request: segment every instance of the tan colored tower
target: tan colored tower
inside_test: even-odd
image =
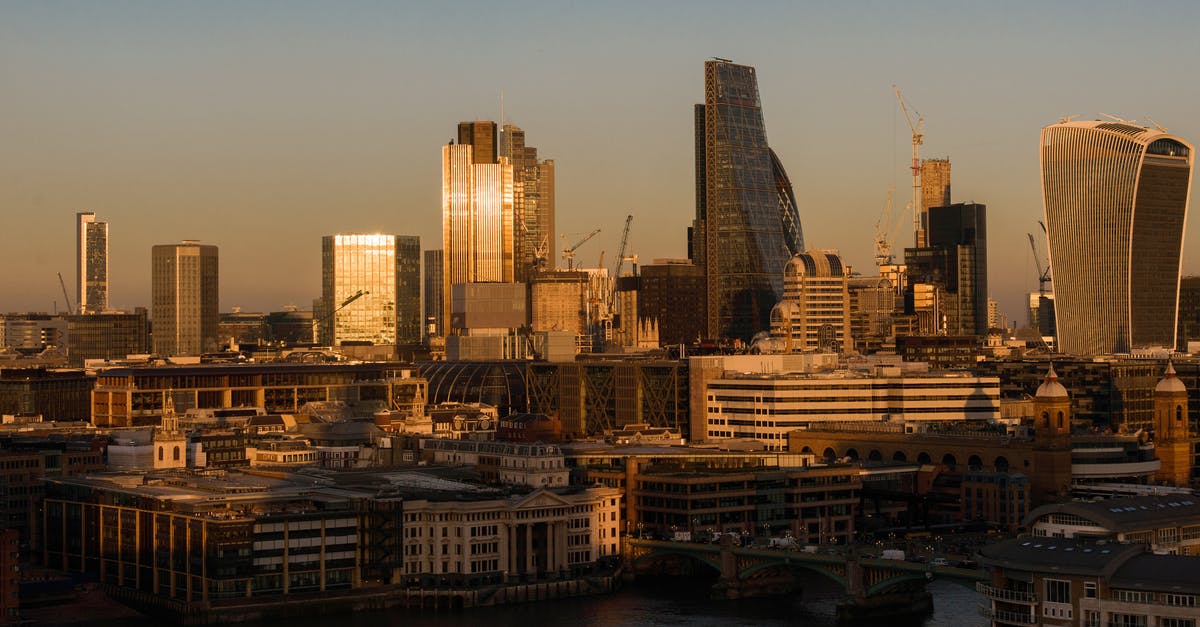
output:
[[[219,320],[218,307],[218,250],[216,246],[199,244],[191,239],[178,244],[158,245],[152,246],[152,336],[154,352],[161,356],[195,356],[218,349],[217,329]]]
[[[928,213],[930,208],[947,206],[951,205],[951,164],[948,158],[942,159],[922,159],[920,177],[922,194],[918,229],[915,247],[929,247],[929,224]]]
[[[1034,467],[1030,473],[1034,492],[1031,496],[1036,504],[1060,501],[1069,497],[1072,473],[1070,431],[1071,413],[1071,401],[1066,388],[1060,382],[1051,364],[1043,384],[1038,389],[1034,400],[1035,414],[1035,434],[1033,452]]]
[[[1180,487],[1188,487],[1192,465],[1190,452],[1193,442],[1189,425],[1187,388],[1177,376],[1172,363],[1168,362],[1163,378],[1157,384],[1154,393],[1154,439],[1156,454],[1162,465],[1154,477],[1157,483]]]

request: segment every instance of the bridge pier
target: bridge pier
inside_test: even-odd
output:
[[[836,610],[837,625],[857,625],[866,622],[878,622],[882,624],[903,624],[909,621],[918,622],[933,611],[932,594],[922,588],[918,590],[903,590],[863,597],[848,597],[838,604]]]

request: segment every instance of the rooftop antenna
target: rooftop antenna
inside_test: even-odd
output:
[[[504,100],[504,92],[502,89],[500,92],[500,125],[502,129],[505,123]]]

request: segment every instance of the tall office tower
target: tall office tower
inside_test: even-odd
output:
[[[322,304],[324,309],[319,316],[320,343],[334,346],[353,343],[384,345],[419,341],[420,314],[419,303],[419,238],[381,234],[338,234],[322,237]]]
[[[538,161],[537,148],[525,145],[525,131],[512,124],[504,124],[500,130],[499,155],[508,159],[513,168],[514,184],[514,204],[516,251],[515,277],[517,282],[527,282],[533,271],[552,271],[555,267],[552,247],[555,238],[554,160]]]
[[[754,68],[716,59],[705,61],[705,103],[695,106],[696,218],[692,228],[691,254],[695,264],[703,269],[706,279],[707,337],[748,340],[758,332],[769,328],[771,310],[784,294],[780,270],[790,257],[804,249],[801,225],[792,190],[780,160],[768,146]]]
[[[423,319],[421,301],[421,270],[422,254],[419,236],[402,236],[396,236],[397,311],[397,344],[419,344],[422,340],[422,323]]]
[[[869,277],[851,277],[848,281],[850,332],[854,345],[854,351],[863,354],[875,353],[882,349],[888,337],[894,337],[894,322],[897,306],[897,293],[890,279],[884,276],[873,276]]]
[[[922,195],[921,200],[920,215],[918,219],[918,228],[914,241],[916,247],[928,246],[928,210],[933,207],[947,206],[951,204],[951,164],[949,158],[943,159],[926,159],[921,162],[920,178]]]
[[[786,264],[784,270],[784,297],[771,311],[771,336],[782,339],[788,352],[801,352],[813,350],[844,352],[854,349],[850,333],[850,301],[848,277],[841,259],[836,251],[811,251],[795,255]]]
[[[423,277],[424,283],[424,310],[425,338],[445,335],[443,312],[444,299],[443,294],[443,250],[425,250],[424,255]]]
[[[960,203],[947,206],[928,208],[929,228],[928,232],[929,248],[945,251],[944,257],[945,263],[941,284],[944,290],[947,333],[951,335],[986,335],[988,328],[988,304],[986,205],[972,203]]]
[[[77,313],[98,313],[108,310],[108,223],[96,221],[94,212],[79,212],[77,218]]]
[[[1044,127],[1040,139],[1043,200],[1053,276],[1059,350],[1066,353],[1091,355],[1129,352],[1140,347],[1174,347],[1183,234],[1193,162],[1192,146],[1181,139],[1158,130],[1120,122],[1094,121],[1069,121]]]
[[[452,285],[479,282],[513,282],[515,267],[513,193],[513,169],[507,158],[495,157],[496,129],[494,122],[465,122],[459,124],[459,139],[474,142],[445,145],[442,150],[443,176],[442,204],[443,216],[443,320],[450,321]]]
[[[704,305],[706,284],[705,278],[701,269],[685,259],[654,259],[652,263],[639,267],[640,278],[637,305],[639,322],[643,320],[651,321],[659,328],[659,340],[663,346],[684,344],[689,345],[700,339],[706,331],[705,309]]]
[[[1000,312],[998,301],[988,298],[987,301],[987,325],[988,329],[1003,329],[1004,321]]]
[[[179,244],[156,245],[152,247],[152,340],[154,352],[161,356],[194,356],[218,350],[218,247],[211,245],[203,245],[193,240],[185,240]]]

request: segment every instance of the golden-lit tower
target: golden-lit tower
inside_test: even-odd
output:
[[[1155,476],[1155,482],[1179,487],[1188,487],[1192,463],[1190,452],[1193,442],[1189,425],[1187,388],[1177,376],[1172,363],[1169,361],[1163,377],[1156,386],[1154,393],[1154,439],[1156,455],[1162,464]]]
[[[1035,502],[1043,503],[1066,499],[1069,495],[1072,475],[1070,430],[1071,416],[1071,401],[1067,390],[1059,381],[1052,364],[1044,381],[1039,387],[1034,400],[1035,416],[1033,454],[1034,467],[1030,473],[1034,492],[1032,496]]]

